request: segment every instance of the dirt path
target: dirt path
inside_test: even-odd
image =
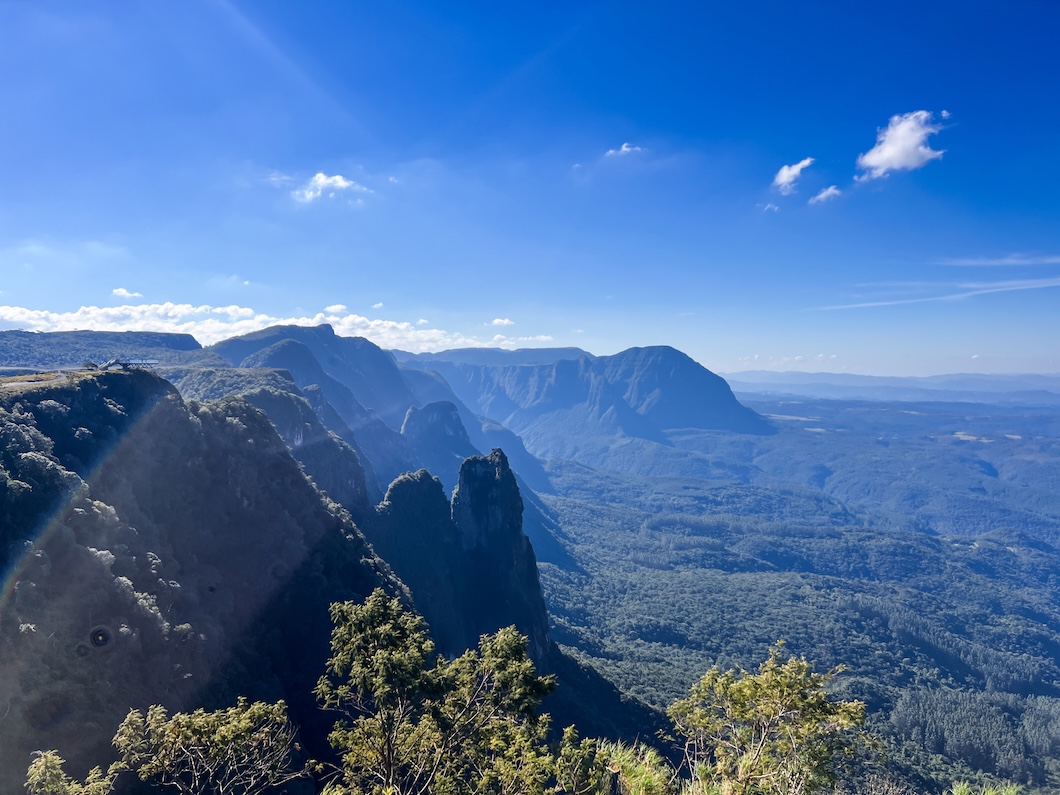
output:
[[[11,380],[0,380],[0,388],[32,387],[37,385],[54,384],[67,380],[69,376],[63,371],[58,371],[52,374],[53,377],[45,379],[37,378],[30,380],[13,381]]]

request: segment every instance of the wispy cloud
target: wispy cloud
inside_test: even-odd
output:
[[[297,201],[303,203],[311,203],[325,195],[329,198],[334,198],[338,192],[349,191],[364,193],[372,193],[370,189],[341,175],[326,176],[323,172],[318,172],[302,187],[291,192],[292,197]]]
[[[384,303],[382,302],[377,302],[373,304],[372,304],[371,308],[376,310],[380,309],[384,307]]]
[[[0,248],[0,264],[23,265],[45,265],[80,268],[87,265],[130,258],[128,250],[121,246],[97,240],[69,241],[58,242],[28,239],[9,247]]]
[[[843,193],[836,185],[831,185],[821,191],[811,198],[809,199],[808,204],[814,204],[824,202],[839,197]]]
[[[344,312],[347,310],[347,306],[343,304],[333,304],[325,307],[324,311],[330,314],[336,314]]]
[[[887,127],[878,131],[876,144],[871,150],[858,156],[856,165],[865,172],[854,179],[863,181],[885,177],[892,171],[913,170],[943,156],[944,150],[933,150],[927,144],[927,138],[943,129],[941,125],[933,123],[932,114],[924,109],[904,114],[898,114],[891,117]]]
[[[945,265],[975,267],[1000,266],[1027,266],[1060,265],[1060,255],[1033,255],[1016,253],[1001,257],[989,257],[955,258],[941,261]]]
[[[506,318],[496,318],[491,321],[490,325],[495,326],[509,326],[514,325],[514,321],[510,319]]]
[[[550,335],[538,335],[514,337],[498,334],[493,337],[491,341],[495,346],[506,347],[513,346],[520,343],[529,343],[552,342],[554,338]]]
[[[1044,289],[1060,287],[1060,276],[1038,279],[1006,280],[991,282],[970,282],[951,285],[947,292],[928,296],[892,298],[829,306],[819,307],[820,310],[838,310],[893,306],[922,303],[958,301],[978,296],[1000,293]]]
[[[290,184],[294,181],[294,178],[289,175],[274,170],[267,175],[264,180],[274,187],[284,187]]]
[[[112,295],[122,298],[142,297],[142,294],[138,292],[132,292],[123,287],[119,287],[112,290]]]
[[[814,157],[807,157],[795,164],[782,166],[775,175],[772,186],[778,190],[781,194],[788,195],[795,191],[797,181],[803,170],[807,168],[815,162]]]
[[[613,148],[606,151],[605,154],[606,157],[623,156],[644,151],[642,147],[625,142],[617,149]]]
[[[756,205],[764,212],[779,212],[779,206],[772,202],[769,202],[765,204],[760,204]]]
[[[220,306],[183,304],[167,302],[110,307],[84,306],[74,311],[58,312],[15,306],[0,306],[0,326],[36,331],[58,331],[84,329],[115,331],[152,331],[189,333],[203,344],[211,344],[232,336],[248,333],[278,324],[308,326],[330,323],[341,336],[363,336],[384,347],[416,351],[434,351],[459,347],[488,346],[509,348],[528,343],[549,342],[553,339],[547,335],[516,337],[497,335],[491,338],[482,338],[430,327],[424,318],[415,322],[368,318],[346,311],[317,313],[311,316],[276,316],[239,305]]]

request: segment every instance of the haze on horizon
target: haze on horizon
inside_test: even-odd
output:
[[[384,347],[417,351],[469,346],[575,346],[603,355],[634,346],[672,344],[714,371],[793,370],[905,375],[959,372],[1060,372],[1060,137],[1059,75],[1054,56],[1060,5],[1045,2],[889,4],[885,12],[832,1],[801,9],[779,0],[711,8],[679,1],[651,9],[634,3],[436,4],[266,4],[224,0],[108,5],[0,1],[0,105],[6,112],[0,139],[0,328],[184,331],[207,343],[277,323],[331,323],[340,334],[365,336]]]

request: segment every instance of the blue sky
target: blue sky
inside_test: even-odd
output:
[[[453,3],[189,0],[179,3],[0,2],[0,328],[189,330],[205,343],[276,322],[324,322],[390,347],[421,350],[469,345],[576,345],[603,355],[636,345],[672,344],[717,371],[791,369],[893,374],[1060,371],[1060,72],[1055,55],[1060,5],[1050,0],[876,4],[812,3]]]

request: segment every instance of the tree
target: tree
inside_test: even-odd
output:
[[[121,756],[121,766],[135,772],[143,782],[151,779],[184,795],[210,792],[219,795],[256,795],[306,774],[305,770],[291,767],[295,747],[295,729],[288,719],[285,703],[249,702],[242,696],[234,707],[211,712],[199,709],[191,713],[177,713],[169,717],[164,707],[156,704],[148,709],[146,716],[138,710],[131,711],[121,725],[113,741]]]
[[[105,775],[99,767],[92,768],[85,782],[81,783],[68,776],[63,769],[64,759],[54,750],[37,752],[34,761],[30,764],[25,785],[28,795],[109,795],[113,790],[115,780],[120,770],[120,765],[112,765]]]
[[[599,791],[606,770],[605,757],[601,751],[600,742],[595,739],[580,739],[575,726],[568,726],[563,733],[558,754],[555,761],[555,775],[558,791],[574,795],[591,795]]]
[[[334,793],[386,793],[390,795],[446,795],[450,793],[541,793],[553,767],[544,741],[548,719],[536,716],[542,698],[554,687],[552,678],[538,677],[527,653],[527,640],[511,627],[481,638],[478,650],[471,650],[455,660],[433,659],[434,648],[422,619],[377,588],[362,605],[350,602],[332,605],[332,656],[315,692],[324,706],[341,713],[329,738],[342,757],[342,767],[328,791]]]
[[[837,668],[827,673],[815,673],[806,659],[787,656],[779,642],[755,675],[741,669],[722,671],[714,666],[691,689],[689,697],[673,703],[667,711],[684,743],[685,761],[698,785],[729,795],[802,795],[822,790],[834,782],[837,758],[852,751],[858,737],[857,730],[864,722],[864,703],[853,701],[832,701],[826,693],[826,684],[843,669]]]

